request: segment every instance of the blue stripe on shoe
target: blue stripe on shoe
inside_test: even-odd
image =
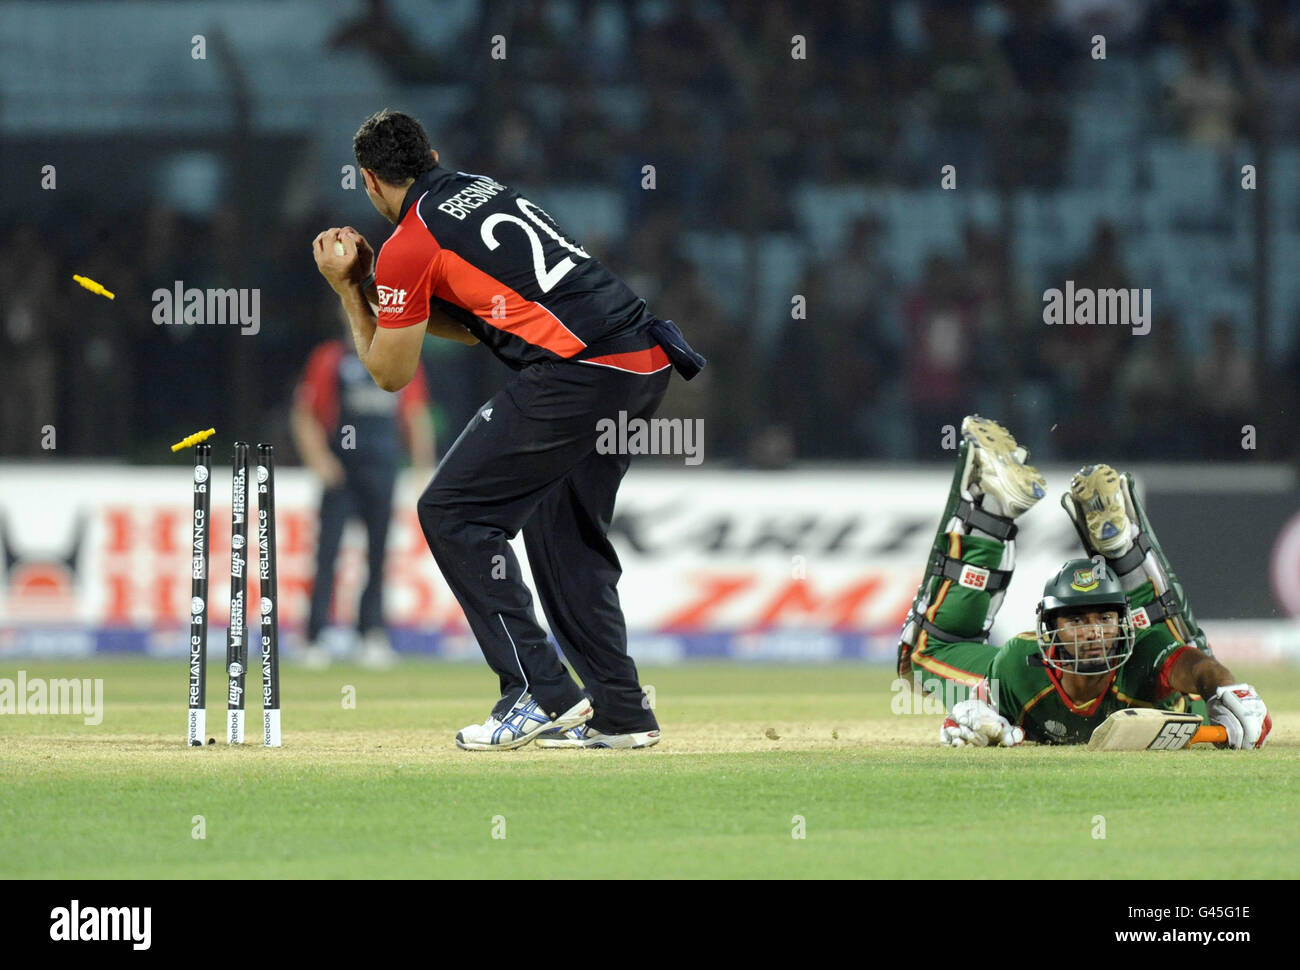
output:
[[[501,743],[501,735],[507,728],[512,732],[512,736],[506,740],[512,741],[517,739],[525,733],[530,722],[538,724],[545,724],[550,723],[550,718],[539,712],[537,700],[531,700],[525,706],[512,709],[503,720],[501,725],[493,732],[492,743],[497,744]]]

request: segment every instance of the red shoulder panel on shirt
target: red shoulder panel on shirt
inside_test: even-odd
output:
[[[393,234],[382,246],[376,262],[376,284],[380,302],[376,325],[387,328],[401,328],[424,322],[429,316],[430,295],[441,280],[442,249],[421,218],[418,199],[410,208]]]

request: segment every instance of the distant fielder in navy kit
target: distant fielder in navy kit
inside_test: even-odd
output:
[[[341,297],[361,360],[379,387],[396,392],[412,379],[426,332],[468,344],[482,343],[517,374],[472,419],[448,452],[417,506],[425,538],[500,683],[501,696],[485,723],[467,726],[455,738],[463,750],[517,748],[535,739],[544,747],[644,747],[658,742],[660,732],[626,648],[626,630],[616,588],[622,567],[606,534],[629,455],[597,452],[598,422],[606,418],[650,418],[665,393],[673,366],[689,381],[705,365],[671,321],[657,319],[621,280],[582,249],[538,206],[487,176],[444,170],[420,123],[403,114],[383,110],[367,119],[354,138],[354,151],[373,205],[397,227],[375,258],[364,238],[351,227],[329,229],[315,237],[313,251],[320,272]],[[560,661],[533,613],[532,599],[507,540],[521,531],[538,593],[553,633],[584,685],[580,688]]]

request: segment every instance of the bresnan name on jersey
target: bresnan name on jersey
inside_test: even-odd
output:
[[[506,190],[506,186],[488,177],[480,177],[469,186],[439,204],[436,209],[462,221],[473,211],[501,192]]]

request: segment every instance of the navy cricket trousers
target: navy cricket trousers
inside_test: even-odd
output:
[[[345,480],[340,486],[324,490],[321,500],[315,579],[310,600],[307,635],[309,641],[316,641],[327,624],[335,585],[335,566],[346,522],[356,514],[366,522],[368,575],[360,602],[357,626],[361,633],[384,628],[383,608],[384,564],[397,472],[397,461],[379,458],[365,463],[353,461],[345,466]]]
[[[672,369],[643,375],[569,360],[534,364],[517,373],[472,419],[443,459],[418,505],[419,519],[430,549],[462,609],[491,669],[498,674],[502,695],[492,713],[501,718],[527,690],[552,719],[581,700],[583,692],[565,668],[534,615],[531,595],[507,540],[522,530],[532,576],[553,634],[591,698],[595,713],[589,725],[605,734],[655,730],[659,725],[644,701],[635,665],[627,650],[626,628],[616,589],[622,566],[607,536],[618,488],[631,460],[628,455],[597,453],[598,423],[602,418],[649,418],[662,401]]]

